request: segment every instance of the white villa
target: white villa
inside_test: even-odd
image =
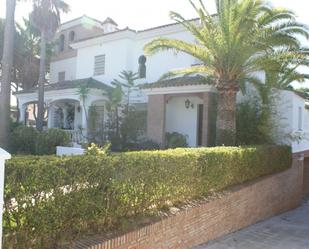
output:
[[[119,29],[115,21],[109,18],[102,22],[86,16],[75,19],[62,24],[57,35],[58,45],[58,53],[53,56],[50,68],[50,83],[45,89],[45,103],[48,109],[48,128],[61,128],[77,132],[81,128],[87,132],[87,120],[83,106],[89,107],[93,105],[97,106],[101,111],[97,118],[105,119],[105,104],[107,100],[103,92],[111,87],[111,82],[124,70],[140,73],[140,79],[136,82],[143,86],[134,92],[133,103],[148,109],[147,128],[147,136],[158,143],[162,143],[166,132],[178,132],[187,136],[189,146],[210,146],[214,144],[215,132],[214,114],[216,89],[212,86],[208,85],[201,76],[175,78],[170,80],[158,81],[161,76],[171,70],[190,66],[198,63],[197,59],[185,54],[168,52],[160,53],[150,57],[145,57],[143,50],[144,45],[157,37],[162,36],[194,42],[194,37],[178,24],[169,24],[144,30],[136,31],[129,28]],[[306,108],[306,99],[292,92],[284,91],[283,95],[289,106],[284,108],[283,115],[286,115],[287,125],[284,130],[289,133],[300,132],[309,132],[309,114]],[[29,91],[22,91],[16,94],[18,99],[22,122],[26,122],[27,105],[37,101],[37,88]],[[86,85],[91,89],[84,103],[77,92],[79,85]],[[297,150],[303,150],[303,147],[309,149],[309,143],[304,142]],[[146,69],[145,74],[141,68]]]

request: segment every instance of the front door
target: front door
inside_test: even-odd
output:
[[[198,106],[197,115],[197,146],[202,146],[203,132],[203,112],[204,106],[203,104],[199,104]]]

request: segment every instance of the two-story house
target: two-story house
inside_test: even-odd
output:
[[[157,81],[162,75],[174,69],[187,67],[199,63],[195,58],[183,53],[164,52],[148,57],[144,55],[143,48],[145,44],[158,37],[166,37],[184,40],[190,42],[194,42],[193,36],[180,25],[174,23],[138,31],[127,28],[120,29],[115,21],[109,18],[102,22],[86,16],[84,16],[62,24],[57,34],[58,50],[52,59],[50,67],[50,83],[45,88],[45,103],[48,110],[48,117],[47,128],[55,127],[70,130],[74,133],[81,128],[87,132],[87,112],[90,106],[96,106],[99,111],[97,117],[98,121],[106,119],[105,106],[107,97],[102,93],[112,87],[111,82],[118,77],[119,73],[124,70],[128,71],[139,72],[139,78],[136,83],[142,87],[134,91],[132,101],[137,105],[147,107],[148,112],[147,123],[147,137],[159,143],[163,143],[166,132],[177,132],[186,135],[189,146],[209,146],[214,144],[215,138],[215,102],[216,89],[207,83],[202,76],[184,77],[179,77],[168,80]],[[26,108],[28,104],[37,101],[37,88],[29,91],[22,91],[17,94],[22,121],[25,121]],[[78,89],[82,84],[90,89],[87,98],[82,98],[78,93]],[[305,112],[305,99],[301,109]],[[192,20],[193,23],[199,20]]]
[[[148,85],[147,89],[134,91],[132,99],[133,103],[144,105],[148,102],[147,94],[154,108],[150,108],[148,123],[150,128],[148,133],[149,137],[162,143],[165,131],[176,131],[187,135],[189,146],[206,145],[207,141],[202,139],[202,131],[207,125],[203,125],[203,103],[208,100],[206,96],[215,89],[206,85],[201,77],[185,78],[168,81],[168,87],[163,81],[161,86],[157,81],[162,75],[173,69],[187,67],[197,63],[196,59],[186,54],[176,54],[169,52],[148,57],[144,55],[143,48],[145,44],[157,37],[164,36],[193,42],[194,38],[180,24],[169,24],[140,31],[136,31],[129,28],[119,29],[115,21],[108,18],[103,22],[84,16],[62,24],[56,38],[58,42],[57,53],[53,56],[50,68],[50,83],[45,88],[45,102],[48,109],[47,128],[58,127],[70,130],[75,130],[80,127],[87,131],[87,122],[86,113],[89,107],[93,105],[101,107],[101,113],[99,118],[104,119],[104,107],[106,98],[101,92],[111,87],[111,82],[118,77],[119,73],[124,70],[138,72],[141,79],[137,79],[137,84],[154,83]],[[21,91],[17,95],[21,112],[21,119],[24,123],[27,104],[37,101],[37,88],[29,91]],[[77,92],[80,85],[87,85],[90,89],[86,99],[82,99]],[[205,111],[204,119],[207,119],[207,111]],[[176,107],[181,105],[181,109]],[[186,118],[182,120],[185,114]]]

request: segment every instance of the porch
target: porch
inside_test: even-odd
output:
[[[44,101],[45,107],[45,116],[44,129],[57,128],[65,130],[69,133],[73,143],[81,143],[87,140],[88,128],[88,118],[90,107],[95,106],[98,113],[98,117],[104,116],[105,103],[107,99],[103,93],[110,87],[91,78],[80,80],[70,81],[52,84],[45,87]],[[18,99],[18,107],[20,111],[20,122],[26,125],[35,125],[37,110],[33,109],[37,102],[38,96],[37,89],[30,89],[32,90],[19,92],[15,95]],[[89,90],[86,97],[82,99],[77,89],[85,85]]]
[[[215,146],[216,120],[216,89],[211,85],[201,76],[196,76],[192,77],[181,77],[149,84],[142,85],[142,91],[148,95],[147,134],[148,138],[160,144],[164,147],[166,134],[167,133],[177,132],[183,135],[187,138],[187,142],[190,147],[207,146]]]

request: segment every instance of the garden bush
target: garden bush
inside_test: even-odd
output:
[[[173,133],[166,133],[166,144],[167,148],[179,148],[188,147],[187,138],[188,137],[180,133],[176,132],[171,132]]]
[[[271,123],[269,118],[271,114],[269,108],[267,107],[262,108],[260,104],[256,101],[252,101],[250,102],[244,102],[237,105],[236,120],[236,143],[239,145],[262,144],[272,144],[273,142],[271,136],[271,132],[273,131],[274,125],[272,121]]]
[[[150,139],[146,138],[142,138],[138,143],[136,147],[136,148],[131,149],[137,151],[144,150],[158,150],[160,149],[160,145],[156,142]]]
[[[37,249],[58,248],[61,243],[97,233],[103,233],[115,230],[120,230],[130,224],[136,223],[136,218],[153,216],[173,205],[179,205],[184,202],[220,191],[228,187],[287,169],[291,164],[291,151],[289,147],[283,146],[260,146],[258,147],[228,147],[189,149],[179,149],[160,151],[129,152],[98,156],[89,155],[70,157],[42,156],[20,156],[8,161],[6,169],[5,190],[4,236],[5,248],[23,249],[28,248]]]
[[[35,128],[31,127],[23,126],[19,126],[13,130],[11,136],[11,152],[14,154],[18,154],[41,155],[51,155],[56,153],[56,146],[64,146],[69,144],[70,140],[69,134],[63,130],[59,129],[49,129],[42,132],[38,132]]]
[[[56,154],[56,147],[59,146],[65,146],[69,144],[70,142],[70,138],[69,134],[65,131],[61,129],[57,129],[53,128],[54,129],[47,129],[47,130],[40,133],[38,135],[36,143],[36,149],[35,154],[38,155],[51,155]]]
[[[36,152],[36,143],[38,135],[38,131],[35,128],[31,127],[22,126],[18,126],[12,131],[11,138],[11,151],[12,153],[25,154],[35,154]]]

